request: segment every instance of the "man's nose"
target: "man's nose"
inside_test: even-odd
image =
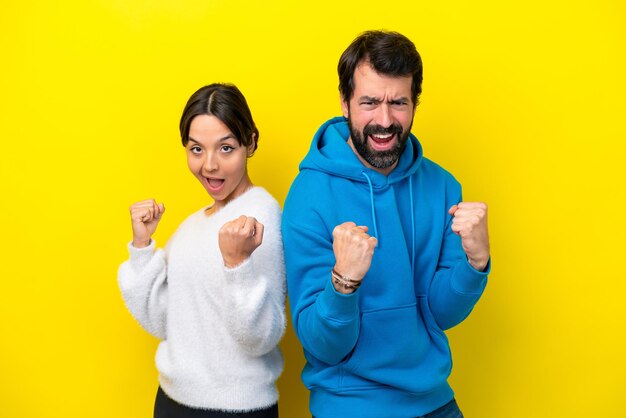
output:
[[[382,103],[379,108],[377,113],[375,123],[386,128],[392,125],[392,117],[388,103]]]

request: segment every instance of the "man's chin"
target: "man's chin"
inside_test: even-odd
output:
[[[398,160],[399,156],[392,152],[386,153],[377,152],[370,150],[367,156],[362,156],[371,166],[380,169],[386,169],[394,165]]]

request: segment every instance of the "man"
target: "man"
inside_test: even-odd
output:
[[[461,201],[461,186],[449,173],[423,156],[421,145],[410,132],[421,89],[422,63],[413,43],[403,35],[392,32],[372,31],[359,35],[341,56],[338,67],[343,117],[331,119],[319,129],[287,197],[283,217],[283,231],[289,295],[294,327],[304,349],[307,362],[302,374],[303,381],[310,390],[310,410],[315,417],[462,417],[447,381],[452,365],[448,341],[443,331],[463,321],[480,297],[486,284],[490,261],[486,204]]]

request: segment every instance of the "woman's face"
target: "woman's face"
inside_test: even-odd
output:
[[[252,184],[247,173],[247,158],[254,148],[253,141],[249,147],[241,145],[232,133],[220,119],[211,115],[198,115],[192,119],[189,131],[189,140],[186,146],[186,152],[189,169],[201,183],[214,200],[216,208],[220,208],[233,199],[245,192]]]

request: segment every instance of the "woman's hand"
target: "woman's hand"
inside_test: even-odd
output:
[[[219,232],[218,241],[220,250],[226,267],[232,268],[240,264],[246,259],[260,246],[262,242],[264,226],[253,217],[247,217],[243,215],[223,225]]]
[[[165,210],[163,203],[157,204],[153,198],[135,203],[130,208],[131,219],[132,223],[133,237],[132,245],[137,248],[140,248],[148,246],[160,220]]]

